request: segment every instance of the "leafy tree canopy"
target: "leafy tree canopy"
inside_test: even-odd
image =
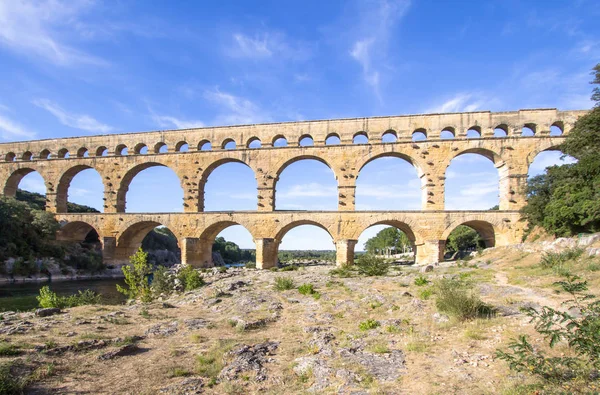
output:
[[[412,247],[412,243],[404,232],[394,227],[389,227],[378,232],[376,236],[368,239],[364,246],[369,254],[382,254],[393,251],[396,252],[403,252],[408,248]]]

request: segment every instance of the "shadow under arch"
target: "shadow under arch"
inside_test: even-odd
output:
[[[60,241],[73,241],[80,242],[85,241],[88,236],[90,232],[94,232],[100,241],[102,241],[102,237],[96,228],[92,225],[84,221],[72,221],[74,222],[61,223],[61,228],[57,232],[56,239]]]
[[[11,174],[7,179],[3,189],[4,196],[11,197],[15,197],[19,185],[22,179],[26,176],[31,173],[36,172],[44,179],[44,184],[46,184],[46,181],[44,177],[41,173],[35,169],[25,167],[27,168],[22,168],[18,169],[11,173]]]
[[[486,248],[490,248],[496,246],[496,235],[495,226],[490,222],[482,220],[468,220],[466,221],[457,221],[449,225],[444,231],[442,235],[441,240],[446,241],[450,235],[458,226],[463,225],[471,228],[478,233]]]
[[[133,250],[137,250],[141,246],[142,242],[147,235],[154,229],[161,226],[166,226],[160,222],[154,221],[147,221],[142,221],[129,225],[120,235],[117,239],[117,247],[124,247]],[[179,239],[178,244],[179,246]]]
[[[220,233],[226,229],[232,226],[241,226],[254,238],[252,231],[244,224],[239,222],[227,220],[223,220],[212,224],[205,229],[200,235],[200,239],[207,241],[213,242]]]
[[[335,243],[335,239],[332,234],[330,230],[324,225],[316,221],[307,219],[305,220],[299,220],[293,221],[285,225],[277,231],[274,239],[277,243],[277,249],[278,251],[278,246],[289,231],[297,227],[305,225],[312,225],[322,229],[326,231],[330,236]]]
[[[63,172],[59,180],[56,190],[57,194],[56,199],[56,205],[57,213],[64,213],[68,212],[67,204],[68,202],[68,190],[74,177],[81,172],[89,169],[94,170],[100,177],[100,173],[93,167],[89,165],[77,165],[70,168]]]
[[[165,167],[171,170],[178,178],[181,186],[182,183],[180,178],[174,170],[167,165],[159,162],[145,162],[137,165],[129,169],[122,178],[117,192],[116,208],[116,212],[125,212],[126,208],[126,196],[130,185],[133,179],[141,172],[147,169],[154,167]]]

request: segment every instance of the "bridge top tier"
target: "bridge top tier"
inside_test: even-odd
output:
[[[262,147],[272,147],[275,141],[281,138],[285,138],[288,146],[297,146],[304,137],[311,137],[316,145],[325,145],[326,140],[332,136],[338,137],[341,144],[351,144],[357,135],[366,136],[366,143],[380,143],[383,135],[390,132],[400,141],[411,141],[415,133],[422,132],[427,139],[439,139],[443,131],[451,132],[456,138],[466,138],[468,130],[475,130],[482,137],[493,137],[495,129],[501,129],[509,136],[521,136],[522,127],[529,127],[536,136],[549,135],[551,126],[556,126],[566,134],[573,126],[578,117],[585,114],[587,110],[561,111],[554,109],[528,109],[510,112],[492,112],[488,111],[453,113],[409,115],[363,118],[323,120],[199,128],[77,137],[27,141],[0,144],[0,158],[6,161],[111,155],[121,155],[126,147],[128,154],[139,154],[146,146],[149,153],[164,152],[166,146],[168,152],[178,152],[186,143],[190,151],[201,150],[205,143],[210,143],[213,150],[225,149],[235,143],[236,149],[246,149],[255,141],[259,140]]]

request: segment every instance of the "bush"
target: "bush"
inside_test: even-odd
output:
[[[15,276],[14,275],[26,277],[39,273],[39,269],[33,257],[30,257],[30,259],[26,260],[22,258],[17,258],[14,262],[11,275]]]
[[[315,299],[319,299],[321,295],[320,294],[320,293],[315,290],[312,284],[304,284],[298,287],[299,294],[300,293],[304,295],[309,295],[313,297]]]
[[[125,295],[129,298],[134,299],[141,298],[143,302],[148,302],[152,300],[151,289],[149,284],[148,277],[151,272],[151,266],[148,262],[147,257],[148,254],[139,248],[137,252],[130,257],[130,266],[123,266],[122,268],[125,278],[125,282],[128,288],[121,287],[120,285],[117,285],[117,290]]]
[[[352,277],[352,273],[353,274],[351,269],[347,267],[341,267],[330,270],[329,274],[333,276],[336,276],[342,278],[347,278]]]
[[[418,286],[424,286],[428,284],[429,282],[426,277],[425,277],[421,275],[417,277],[416,277],[414,281],[414,284]]]
[[[275,289],[279,291],[289,290],[294,288],[295,285],[293,279],[289,277],[276,277],[275,280]]]
[[[571,295],[572,299],[565,302],[565,311],[559,311],[547,306],[542,307],[539,311],[532,308],[525,309],[525,313],[530,317],[536,331],[545,337],[551,348],[564,340],[568,347],[568,352],[561,352],[559,356],[553,357],[548,356],[538,347],[533,347],[529,342],[527,336],[523,335],[509,344],[510,351],[497,350],[496,357],[508,362],[510,369],[519,372],[527,372],[539,378],[541,382],[542,389],[553,390],[562,393],[576,393],[585,392],[596,393],[592,389],[598,390],[598,381],[600,377],[600,300],[594,300],[595,296],[584,294],[587,289],[587,281],[580,281],[579,277],[570,275],[566,280],[554,283]],[[574,308],[579,313],[573,316],[567,308]],[[591,302],[584,303],[587,299]]]
[[[163,266],[158,266],[156,270],[153,273],[153,279],[151,285],[152,290],[155,295],[163,294],[167,295],[173,292],[174,288],[174,281],[173,277],[169,275],[169,269]]]
[[[382,276],[387,274],[390,266],[384,259],[370,254],[363,254],[358,260],[356,264],[359,273],[368,276]]]
[[[557,253],[551,252],[547,252],[543,254],[540,263],[540,265],[544,268],[554,269],[560,266],[570,260],[574,260],[578,258],[583,254],[584,250],[581,248],[572,248]]]
[[[201,274],[190,265],[185,265],[179,272],[177,276],[183,287],[185,291],[188,291],[196,289],[204,285],[205,283]]]
[[[365,331],[369,330],[374,329],[380,326],[380,324],[378,321],[370,319],[366,320],[359,323],[359,328],[361,331]]]
[[[292,264],[293,265],[287,265],[280,268],[279,270],[283,272],[288,271],[295,271],[299,269],[300,268],[296,265]]]
[[[45,286],[40,289],[40,294],[36,298],[38,301],[41,308],[66,308],[86,305],[99,304],[102,296],[90,290],[80,291],[76,294],[68,296],[59,296],[50,290],[49,286]]]
[[[481,301],[472,288],[470,284],[462,280],[456,279],[441,279],[435,284],[436,302],[436,306],[438,310],[460,320],[464,320],[479,317],[490,317],[493,313],[492,308]]]

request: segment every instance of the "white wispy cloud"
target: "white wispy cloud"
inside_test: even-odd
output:
[[[19,188],[25,190],[42,194],[46,194],[46,187],[43,180],[39,174],[35,174],[35,176],[25,176],[19,184]]]
[[[268,122],[273,119],[257,105],[252,101],[243,97],[222,91],[217,87],[213,89],[204,91],[204,98],[218,108],[219,112],[213,123],[220,125],[248,124]]]
[[[290,40],[284,33],[272,30],[266,30],[252,35],[244,34],[239,32],[232,34],[232,43],[226,50],[226,54],[233,58],[243,58],[257,60],[271,59],[278,60],[307,60],[312,54],[312,50],[310,46],[302,42],[294,40]]]
[[[152,119],[159,127],[164,128],[188,129],[192,128],[196,128],[205,126],[204,122],[197,120],[188,120],[175,117],[174,116],[160,115],[153,113],[152,115]]]
[[[0,114],[0,137],[6,140],[18,138],[33,138],[36,134],[25,127],[10,118],[6,115]],[[1,105],[0,110],[9,111],[9,109],[7,106]]]
[[[78,64],[108,65],[105,60],[79,50],[65,42],[69,34],[64,33],[65,27],[77,23],[77,18],[95,3],[91,1],[71,1],[51,0],[39,1],[17,0],[0,1],[0,45],[22,54],[44,59],[54,64],[62,66],[70,66]]]
[[[46,110],[55,116],[63,125],[78,129],[96,133],[108,133],[114,130],[114,128],[98,121],[89,115],[83,114],[70,113],[62,108],[57,104],[47,99],[37,99],[32,102],[35,105]]]
[[[427,109],[426,112],[433,113],[467,112],[470,112],[484,109],[486,110],[490,109],[483,106],[489,105],[491,102],[481,95],[474,93],[460,92],[442,102],[435,105]]]
[[[365,2],[359,11],[360,12],[359,29],[361,33],[357,39],[353,41],[349,54],[361,66],[364,82],[371,87],[380,101],[382,100],[381,96],[380,87],[381,71],[378,65],[385,59],[390,35],[393,27],[406,13],[410,6],[410,0],[380,0],[375,4],[371,1]]]

